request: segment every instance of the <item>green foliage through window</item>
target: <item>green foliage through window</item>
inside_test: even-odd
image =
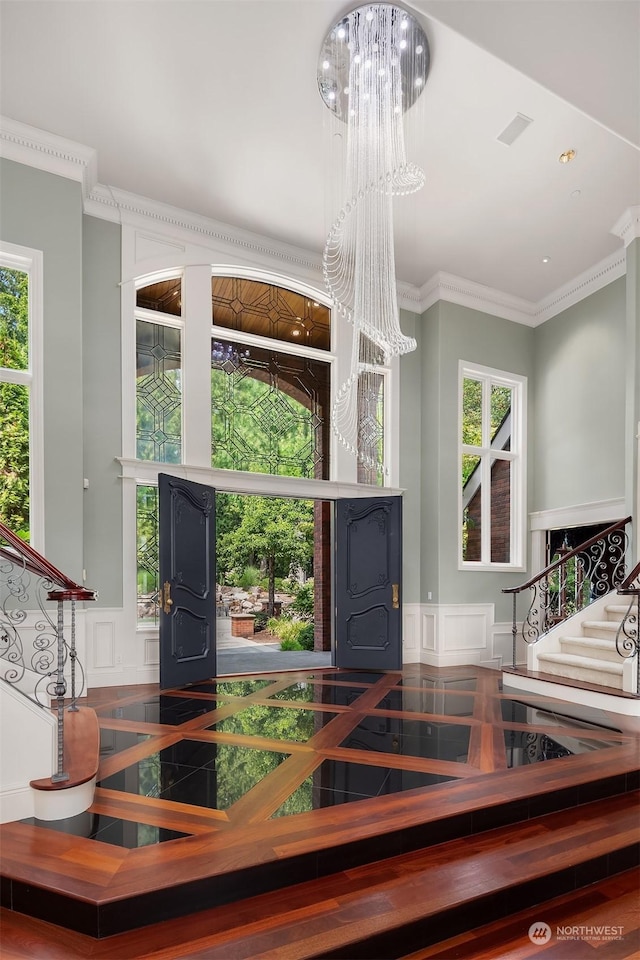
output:
[[[8,383],[0,374],[0,408],[2,412],[2,428],[0,432],[0,520],[21,537],[29,540],[30,507],[29,496],[29,459],[30,455],[29,416],[30,393],[28,384]],[[0,266],[0,368],[16,371],[27,371],[29,367],[29,278],[28,273]]]
[[[138,320],[136,324],[136,389],[137,399],[136,442],[138,459],[170,463],[181,463],[182,407],[181,330],[168,326]]]
[[[159,583],[158,501],[158,487],[147,485],[138,485],[136,489],[137,577],[138,621],[139,626],[157,626],[159,619],[158,595]]]
[[[329,391],[329,364],[252,346],[241,362],[213,362],[211,374],[212,420],[212,467],[276,475],[328,478],[328,429],[326,413]],[[215,341],[219,347],[236,350],[241,346],[225,341]]]

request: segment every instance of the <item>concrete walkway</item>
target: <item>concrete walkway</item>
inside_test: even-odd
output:
[[[270,672],[280,670],[301,669],[331,666],[331,652],[280,651],[278,640],[271,643],[256,642],[250,638],[231,637],[231,619],[227,617],[220,617],[216,619],[217,665],[217,675]]]

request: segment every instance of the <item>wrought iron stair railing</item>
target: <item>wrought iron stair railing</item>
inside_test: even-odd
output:
[[[636,657],[636,694],[640,696],[640,639],[638,631],[638,626],[640,622],[640,561],[631,571],[617,589],[618,595],[629,597],[629,604],[617,630],[615,641],[618,654],[625,659]]]
[[[69,663],[71,691],[69,710],[77,710],[76,701],[84,686],[84,672],[77,658],[76,639],[76,602],[91,601],[97,598],[96,592],[79,585],[62,573],[0,521],[0,679],[10,684],[41,707],[48,707],[51,698],[56,700],[57,744],[57,765],[51,781],[60,784],[69,778],[64,768],[64,707],[67,688],[65,669]],[[29,614],[35,614],[35,621],[31,626],[36,636],[26,655],[19,628],[26,628]],[[65,606],[67,602],[71,604],[69,642],[65,639]],[[33,680],[33,690],[23,689],[19,682],[29,675]],[[46,602],[57,602],[57,615],[54,621]],[[82,683],[78,692],[76,673],[81,671]]]
[[[553,627],[613,590],[621,587],[626,575],[626,555],[629,544],[629,537],[626,529],[632,518],[628,517],[610,526],[574,548],[562,547],[558,552],[560,557],[522,585],[502,589],[503,593],[512,595],[512,665],[516,669],[517,615],[517,597],[526,591],[531,591],[531,600],[522,625],[522,637],[527,644],[534,644]]]

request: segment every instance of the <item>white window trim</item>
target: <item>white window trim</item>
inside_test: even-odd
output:
[[[43,252],[38,250],[2,241],[0,245],[0,262],[2,266],[27,273],[29,278],[29,367],[25,372],[0,368],[0,381],[29,386],[29,509],[30,545],[41,553],[45,551],[44,528],[44,430],[43,373],[44,361],[43,338]]]
[[[202,444],[207,432],[191,420],[190,410],[204,408],[195,402],[204,389],[202,383],[193,384],[193,375],[186,360],[183,375],[183,415],[187,411],[183,432],[183,465],[160,464],[136,459],[136,348],[135,325],[137,287],[165,279],[198,275],[200,312],[183,285],[184,350],[193,352],[204,348],[205,340],[211,339],[210,280],[212,275],[244,277],[287,287],[331,307],[327,293],[316,285],[315,271],[302,271],[300,275],[280,269],[280,263],[258,268],[237,261],[235,253],[227,260],[217,244],[208,248],[179,240],[172,230],[159,242],[163,252],[149,259],[137,249],[137,238],[148,239],[144,233],[131,224],[122,224],[121,276],[122,455],[119,459],[123,486],[123,557],[122,574],[123,606],[126,612],[126,629],[137,633],[136,602],[136,483],[157,483],[158,473],[165,473],[190,479],[232,492],[334,500],[343,497],[376,497],[402,494],[398,488],[399,418],[399,358],[392,359],[390,389],[385,398],[391,470],[385,488],[357,483],[357,462],[330,430],[331,479],[327,481],[234,471],[214,470],[210,465],[210,439],[205,452]],[[319,351],[331,365],[331,407],[336,392],[349,375],[353,337],[352,326],[337,319],[334,310],[331,325],[331,351]],[[192,308],[195,316],[208,316],[209,323],[191,323]],[[203,291],[207,283],[208,287],[206,311]],[[191,435],[194,431],[199,439],[192,442]],[[208,424],[210,429],[210,409],[207,405]],[[253,250],[248,255],[257,260]],[[184,400],[189,391],[191,400]]]
[[[520,572],[526,570],[526,558],[525,554],[527,521],[526,505],[527,501],[526,489],[527,471],[526,457],[527,443],[526,433],[527,377],[464,361],[459,359],[458,370],[458,406],[457,443],[458,453],[456,462],[458,498],[458,520],[457,531],[458,553],[458,569],[462,571],[493,572]],[[510,555],[513,559],[509,564],[464,560],[462,554],[463,497],[460,479],[460,466],[464,452],[481,456],[482,483],[483,489],[490,490],[491,457],[511,462],[510,528],[511,534]],[[462,406],[462,388],[465,377],[512,388],[511,431],[511,449],[507,451],[462,444],[463,411]],[[482,522],[483,545],[481,550],[486,558],[490,544],[490,523]],[[489,502],[483,496],[483,516],[487,517],[490,507]],[[488,404],[483,405],[483,421],[488,418]],[[483,437],[489,435],[488,423],[483,423]]]

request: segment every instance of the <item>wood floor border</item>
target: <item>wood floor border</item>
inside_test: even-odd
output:
[[[385,753],[365,753],[338,746],[363,715],[397,716],[375,709],[382,695],[398,681],[397,675],[386,675],[365,687],[354,710],[340,711],[306,743],[279,742],[278,749],[291,755],[225,811],[99,788],[96,794],[97,812],[190,834],[184,838],[131,850],[83,837],[73,837],[21,822],[0,826],[2,850],[2,905],[57,924],[62,916],[69,928],[98,938],[221,903],[227,903],[413,851],[631,792],[640,788],[639,746],[633,734],[606,734],[619,744],[586,753],[513,769],[505,769],[504,730],[513,728],[500,717],[497,674],[474,667],[482,679],[472,697],[471,740],[466,764],[405,755],[394,759],[396,769],[456,776],[457,780],[284,817],[272,817],[277,802],[287,794],[286,776],[294,786],[325,760],[345,760],[384,768]],[[244,742],[240,736],[202,730],[202,716],[179,726],[102,718],[100,725],[131,732],[147,730],[160,742],[173,743],[177,738]],[[137,700],[133,693],[122,698],[102,692],[97,698],[101,710]],[[105,770],[121,769],[126,750],[105,761]],[[314,709],[314,704],[288,702],[277,709]],[[257,690],[244,701],[264,705],[264,690]],[[281,677],[273,689],[285,689],[297,677]],[[143,755],[148,748],[143,745],[129,748],[128,757]],[[556,727],[535,724],[539,732],[552,735]],[[256,736],[254,746],[265,746],[267,741]],[[409,690],[413,674],[404,681]]]

